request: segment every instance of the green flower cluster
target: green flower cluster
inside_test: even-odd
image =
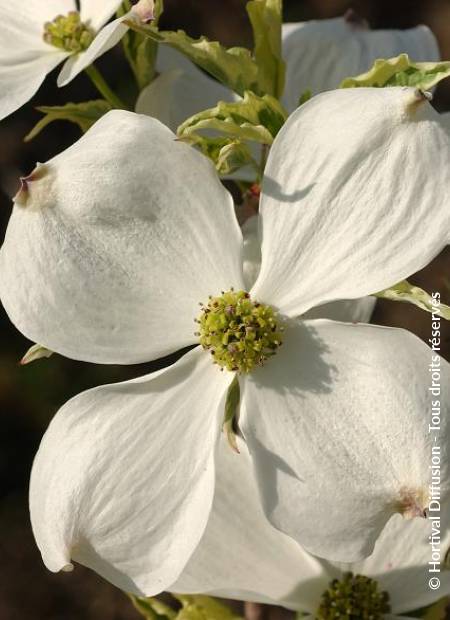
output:
[[[379,590],[377,581],[362,575],[354,575],[350,572],[344,575],[342,580],[334,579],[330,584],[328,589],[322,596],[322,601],[316,615],[316,620],[381,620],[385,614],[391,611],[388,593]]]
[[[76,11],[70,11],[67,16],[59,15],[52,21],[44,23],[44,33],[43,38],[45,42],[56,47],[72,53],[82,52],[88,48],[92,42],[95,35],[92,29],[81,21],[80,14]]]
[[[249,293],[242,291],[236,292],[232,289],[217,297],[210,297],[207,306],[201,304],[202,312],[197,321],[200,327],[197,334],[204,349],[210,350],[214,362],[223,368],[241,373],[249,373],[257,366],[261,366],[274,354],[282,343],[282,336],[283,328],[278,326],[278,318],[273,308],[251,300]]]

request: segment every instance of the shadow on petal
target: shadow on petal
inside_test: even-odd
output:
[[[295,202],[302,199],[308,195],[315,185],[315,183],[311,183],[311,184],[302,189],[299,189],[290,194],[283,192],[282,187],[276,180],[270,177],[265,177],[263,184],[263,193],[282,202]]]
[[[110,582],[125,591],[140,595],[146,595],[137,586],[129,576],[116,568],[109,562],[100,556],[98,552],[93,547],[88,540],[84,539],[79,541],[72,551],[72,557],[74,561],[93,570],[102,576]],[[126,548],[123,553],[126,554]]]
[[[333,383],[339,371],[336,366],[326,361],[326,356],[331,351],[311,322],[292,322],[286,329],[283,345],[274,358],[264,367],[255,371],[253,377],[256,384],[270,385],[271,389],[284,395],[292,394],[298,396],[308,393],[318,394],[331,392]],[[270,373],[270,382],[266,381]]]

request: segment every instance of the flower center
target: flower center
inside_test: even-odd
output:
[[[71,11],[65,16],[59,15],[50,22],[44,23],[44,31],[43,38],[46,43],[69,52],[76,53],[86,50],[92,42],[95,36],[94,31],[87,25],[81,22],[80,15],[77,11]]]
[[[346,573],[340,581],[336,579],[331,582],[328,589],[322,596],[321,603],[315,615],[316,620],[335,620],[339,619],[354,620],[381,620],[383,615],[391,611],[388,592],[380,591],[376,581],[365,576]]]
[[[209,350],[215,363],[228,370],[243,373],[249,373],[256,366],[261,366],[271,357],[275,354],[282,341],[283,328],[279,326],[279,321],[276,313],[270,306],[258,303],[251,299],[249,294],[244,291],[236,291],[232,289],[217,297],[210,297],[207,305],[201,304],[202,312],[196,321],[199,325],[199,330],[196,334],[205,350]]]

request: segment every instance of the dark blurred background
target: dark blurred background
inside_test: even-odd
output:
[[[136,377],[154,368],[151,364],[137,367],[96,366],[70,361],[57,355],[22,368],[18,363],[30,343],[16,331],[0,307],[0,358],[0,620],[131,620],[139,618],[124,595],[91,572],[78,565],[73,573],[51,574],[44,567],[34,543],[29,522],[27,502],[28,478],[33,457],[46,426],[56,411],[68,398],[85,389],[103,383]],[[87,79],[82,75],[65,88],[57,90],[53,73],[33,100],[24,108],[0,124],[0,231],[3,238],[11,208],[10,197],[16,192],[19,176],[31,171],[37,161],[45,161],[80,137],[78,129],[68,123],[56,123],[45,130],[32,143],[24,144],[22,139],[40,118],[33,105],[55,105],[99,97]],[[450,0],[395,1],[387,0],[285,0],[285,22],[339,16],[352,7],[375,28],[407,28],[423,23],[429,25],[438,39],[443,59],[450,59]],[[194,37],[204,34],[227,45],[251,45],[251,34],[245,11],[245,0],[165,0],[166,9],[161,25],[166,28],[183,28]],[[378,302],[373,321],[381,324],[406,327],[427,341],[430,329],[430,316],[410,306],[388,302]],[[429,291],[440,290],[444,301],[449,304],[450,252],[446,251],[412,280]],[[120,87],[126,68],[119,47],[100,59],[98,64],[112,86]],[[450,109],[450,79],[439,87],[435,100],[436,107],[441,111]],[[446,356],[450,350],[450,331],[443,325]]]

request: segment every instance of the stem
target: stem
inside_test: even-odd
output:
[[[128,106],[112,91],[97,68],[92,64],[86,68],[85,71],[97,89],[107,102],[114,108],[119,109],[123,109],[127,110]]]
[[[245,620],[263,620],[265,613],[269,610],[262,605],[262,604],[250,602],[244,602],[244,608]]]
[[[261,155],[259,168],[258,173],[258,183],[261,185],[264,174],[264,172],[268,156],[270,146],[264,143],[261,147]]]

